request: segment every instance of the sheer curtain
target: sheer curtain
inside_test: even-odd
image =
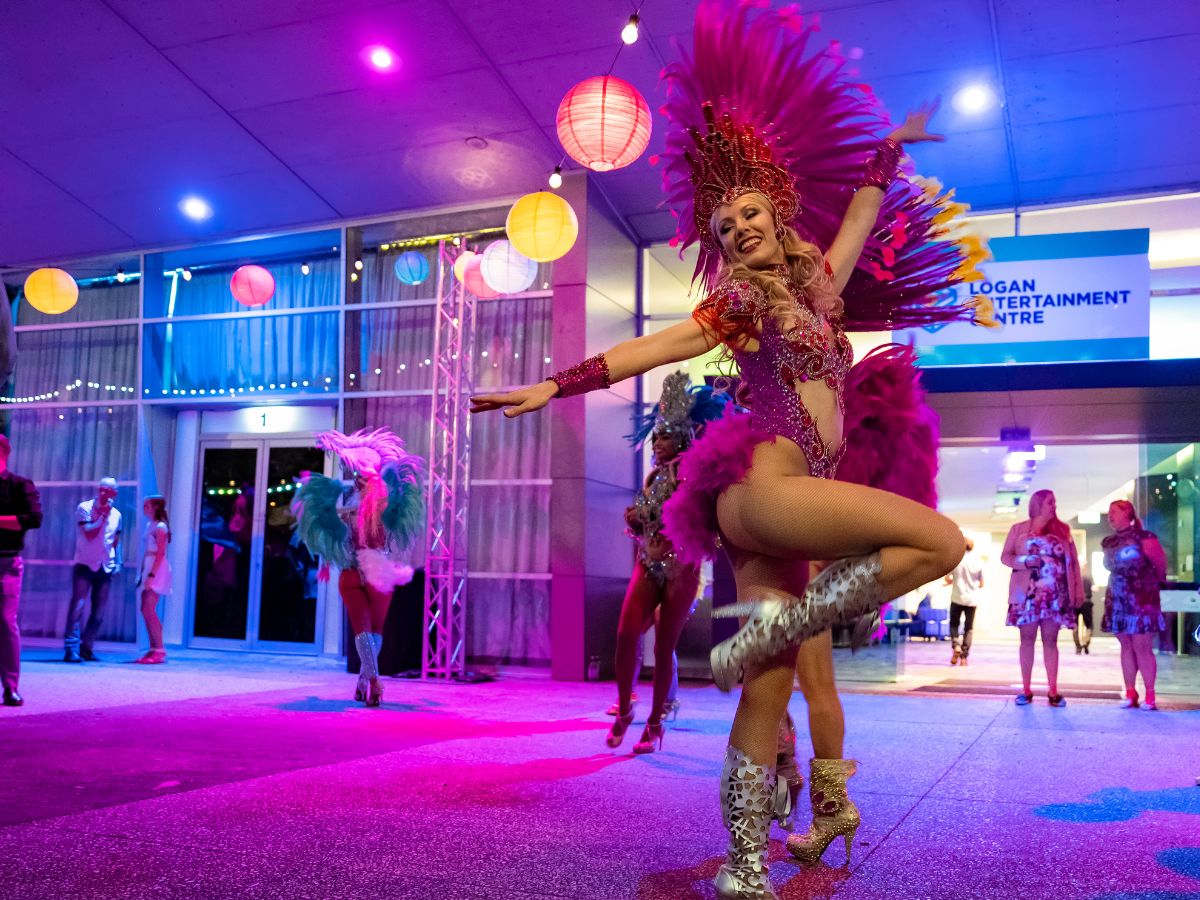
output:
[[[137,318],[140,288],[136,280],[123,283],[106,283],[84,284],[80,286],[79,299],[73,308],[62,314],[48,315],[37,310],[22,297],[15,303],[17,326],[38,325],[49,325],[62,326],[84,322],[129,319]]]
[[[270,300],[262,309],[270,310],[311,308],[337,305],[339,301],[340,260],[336,257],[314,259],[307,263],[309,274],[305,275],[298,260],[262,263],[275,280],[275,291]],[[165,317],[214,314],[247,311],[233,296],[230,282],[236,266],[194,270],[189,281],[178,275],[164,276],[163,299],[169,306],[160,313]],[[175,291],[173,307],[169,304],[173,286]],[[148,316],[157,317],[157,311],[148,310]]]
[[[54,401],[136,400],[137,325],[126,325],[67,328],[62,330],[22,331],[17,334],[18,356],[13,378],[13,397],[28,397],[59,391]]]
[[[112,406],[59,406],[3,410],[12,447],[11,466],[18,473],[33,479],[39,488],[44,514],[43,526],[27,534],[25,551],[26,571],[19,614],[22,632],[30,636],[61,637],[64,626],[76,532],[75,508],[81,501],[95,497],[97,479],[108,474],[117,478],[121,486],[116,506],[123,516],[124,543],[123,553],[128,569],[115,578],[99,636],[101,640],[132,641],[136,635],[133,564],[136,557],[141,516],[136,507],[136,467],[137,405],[130,402]],[[79,329],[73,332],[59,332],[69,343],[100,329]]]

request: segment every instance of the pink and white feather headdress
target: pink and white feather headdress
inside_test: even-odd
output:
[[[344,467],[369,478],[377,477],[386,463],[407,458],[404,441],[387,428],[368,429],[362,428],[348,435],[336,430],[332,430],[318,434],[315,445],[326,452],[336,455]]]

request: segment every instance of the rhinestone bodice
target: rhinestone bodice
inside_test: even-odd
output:
[[[796,305],[796,325],[783,334],[770,312],[768,298],[758,286],[746,281],[726,281],[697,306],[694,316],[721,336],[748,387],[754,428],[791,439],[803,450],[812,476],[832,479],[845,447],[844,440],[832,448],[822,440],[814,417],[806,407],[797,387],[802,382],[823,381],[834,394],[841,412],[846,378],[854,359],[851,345],[840,325],[817,314],[794,283],[785,279]],[[746,350],[746,337],[758,340],[757,350]]]

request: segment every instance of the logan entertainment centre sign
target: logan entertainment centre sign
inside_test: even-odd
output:
[[[900,339],[913,342],[924,366],[1146,359],[1149,354],[1149,229],[1138,229],[993,239],[988,243],[994,259],[979,266],[985,280],[961,285],[940,295],[934,302],[946,304],[983,296],[991,301],[999,328],[984,328],[961,322],[907,330]]]

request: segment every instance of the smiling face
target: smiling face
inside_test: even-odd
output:
[[[712,226],[727,259],[732,263],[742,263],[751,268],[762,268],[786,262],[782,246],[776,235],[776,223],[771,205],[763,195],[752,192],[739,197],[731,203],[720,206],[713,215]]]
[[[678,445],[674,437],[668,433],[664,432],[659,432],[654,435],[652,446],[653,452],[656,462],[660,464],[668,461],[676,456],[679,450]]]

